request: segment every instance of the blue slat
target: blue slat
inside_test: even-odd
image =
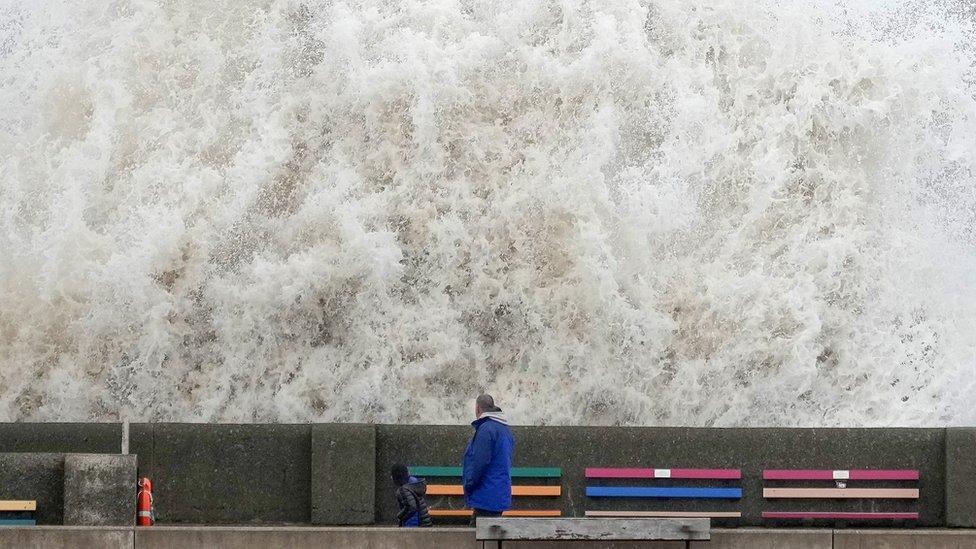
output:
[[[585,493],[589,497],[621,497],[644,498],[683,498],[706,499],[740,499],[742,495],[741,488],[710,488],[688,487],[630,487],[608,486],[588,486]]]
[[[36,520],[32,519],[0,519],[0,526],[36,526]]]

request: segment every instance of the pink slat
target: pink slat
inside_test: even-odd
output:
[[[627,468],[585,468],[585,478],[654,478],[654,469]]]
[[[764,470],[762,479],[769,480],[834,480],[833,474],[835,470]],[[920,473],[916,470],[849,470],[849,480],[918,480]]]
[[[919,472],[916,470],[852,470],[849,477],[854,480],[919,480]]]
[[[585,478],[625,478],[629,479],[642,478],[655,479],[655,469],[651,468],[585,468]],[[741,479],[741,471],[737,469],[670,469],[670,478],[675,479]]]
[[[762,512],[762,518],[775,519],[834,519],[867,520],[881,519],[896,520],[903,519],[916,520],[919,518],[919,514],[915,512],[881,512],[877,513],[863,512]]]
[[[737,469],[671,469],[671,478],[690,479],[741,479],[741,471]]]

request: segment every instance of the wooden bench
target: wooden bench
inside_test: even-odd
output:
[[[512,488],[512,497],[558,497],[562,494],[561,485],[530,485],[514,484]],[[410,466],[409,471],[412,476],[428,478],[460,478],[462,474],[462,467],[430,466]],[[512,477],[520,479],[528,478],[539,479],[561,479],[562,472],[561,468],[553,467],[514,467],[511,472]],[[561,509],[514,509],[502,513],[507,517],[558,517],[562,515]],[[428,484],[427,489],[427,494],[433,496],[463,496],[463,486],[459,484]],[[469,509],[431,508],[430,515],[436,517],[472,517],[473,511]]]
[[[0,526],[32,526],[36,525],[36,501],[32,500],[0,500]]]
[[[918,488],[864,487],[847,487],[848,481],[890,481],[894,482],[915,481],[919,480],[919,472],[915,470],[765,470],[762,477],[766,481],[800,481],[809,482],[828,481],[834,483],[833,487],[787,486],[789,487],[763,487],[763,498],[770,499],[801,500],[806,499],[841,500],[859,499],[878,500],[916,500],[920,497]],[[792,510],[788,511],[762,511],[762,518],[773,520],[795,520],[878,521],[893,521],[918,520],[919,512],[842,510],[832,511],[815,511]]]
[[[491,541],[499,549],[505,541],[683,541],[688,548],[691,541],[704,541],[710,539],[710,523],[708,519],[698,518],[557,518],[548,519],[511,518],[478,518],[476,526],[476,539],[485,542],[486,549]]]
[[[631,498],[713,500],[719,499],[734,500],[742,499],[741,487],[726,486],[706,487],[684,486],[586,486],[586,496],[593,498]],[[585,469],[585,478],[590,479],[666,479],[689,480],[741,480],[741,469],[703,469],[681,468],[670,469],[650,468],[616,468],[592,467]],[[584,516],[591,517],[671,518],[701,518],[732,519],[741,517],[741,511],[725,510],[703,510],[656,509],[635,511],[619,510],[586,510]]]

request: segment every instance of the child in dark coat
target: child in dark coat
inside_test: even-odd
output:
[[[391,476],[396,487],[395,495],[399,508],[399,512],[397,516],[398,525],[402,527],[432,527],[432,520],[429,513],[429,508],[425,498],[426,484],[421,480],[409,475],[407,467],[401,464],[395,464],[391,469]]]

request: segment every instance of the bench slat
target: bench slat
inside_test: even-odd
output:
[[[883,488],[763,488],[763,498],[796,498],[819,499],[843,499],[858,498],[869,499],[873,498],[886,499],[919,499],[919,489]]]
[[[741,488],[678,487],[628,487],[606,486],[588,486],[585,493],[589,497],[620,497],[643,498],[677,498],[700,499],[740,499],[742,495]]]
[[[558,517],[562,514],[560,510],[510,510],[503,512],[503,516],[509,517]],[[448,517],[469,517],[473,515],[472,509],[429,509],[431,516]]]
[[[486,518],[477,519],[476,532],[476,540],[595,540],[599,541],[614,540],[626,541],[647,540],[710,540],[710,519],[699,518]]]
[[[773,519],[835,519],[858,520],[917,520],[920,514],[916,512],[762,512],[762,518]]]
[[[36,520],[32,519],[0,519],[0,527],[13,526],[36,526]]]
[[[599,468],[594,467],[585,469],[585,478],[663,478],[686,479],[741,479],[741,469],[692,469],[686,468],[666,469],[644,468]]]
[[[512,496],[548,496],[552,497],[561,495],[561,486],[536,486],[514,485],[512,488]],[[463,495],[463,485],[428,485],[426,494],[431,495],[453,495],[458,496]]]
[[[768,480],[919,480],[919,470],[863,470],[763,470],[763,479]]]
[[[667,518],[671,517],[676,518],[741,518],[741,512],[706,511],[699,512],[693,511],[585,511],[585,516],[600,517],[658,517]]]
[[[510,475],[515,478],[561,478],[561,468],[555,467],[513,467]],[[430,477],[462,477],[462,467],[420,466],[412,466],[408,468],[411,475]]]
[[[0,500],[0,511],[36,511],[36,500]]]

